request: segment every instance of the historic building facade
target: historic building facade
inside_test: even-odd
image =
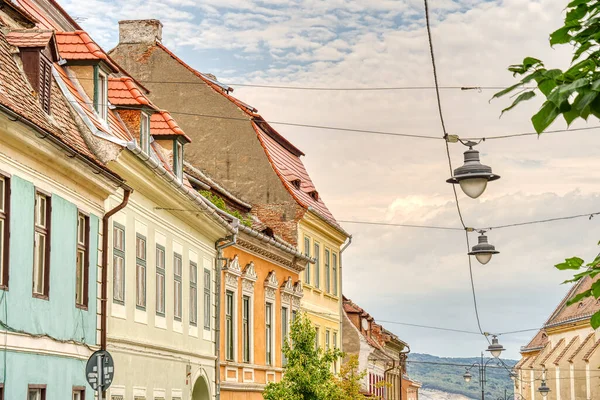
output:
[[[569,300],[589,289],[596,280],[586,277],[574,285],[567,295],[548,319],[542,328],[527,345],[521,348],[521,359],[515,367],[517,377],[515,381],[515,393],[527,400],[541,400],[542,396],[538,391],[543,379],[550,389],[547,400],[572,400],[600,398],[600,375],[596,367],[600,364],[600,338],[590,325],[590,317],[600,309],[600,304],[593,296],[568,305]]]

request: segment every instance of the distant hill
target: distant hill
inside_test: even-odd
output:
[[[481,395],[478,372],[477,368],[471,368],[472,380],[468,385],[464,380],[465,367],[449,365],[436,365],[430,363],[459,364],[473,365],[473,363],[480,362],[480,358],[443,358],[426,354],[410,353],[408,359],[407,367],[409,378],[422,382],[423,388],[432,390],[461,395],[474,399],[480,399]],[[497,367],[496,363],[492,362],[488,365],[498,368],[487,368],[486,398],[497,399],[504,396],[505,388],[509,394],[513,392],[513,383],[508,374],[507,370],[502,367]],[[503,360],[510,368],[517,363],[513,360]]]

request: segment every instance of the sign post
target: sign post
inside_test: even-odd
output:
[[[114,375],[114,363],[110,353],[104,350],[98,350],[90,356],[86,365],[86,379],[93,390],[97,392],[98,396],[98,400],[102,400],[102,393],[111,385]]]

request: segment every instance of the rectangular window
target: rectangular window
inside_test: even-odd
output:
[[[311,273],[310,275],[311,264],[308,262],[306,266],[305,273],[305,282],[306,284],[310,284],[311,280]],[[306,257],[310,257],[310,238],[306,237],[304,239],[304,247],[305,255]]]
[[[140,130],[140,146],[142,150],[147,154],[149,154],[150,132],[150,116],[144,112],[141,113]]]
[[[190,288],[189,295],[190,299],[189,312],[189,319],[190,325],[197,326],[197,317],[198,313],[197,304],[198,301],[197,296],[197,264],[190,262]]]
[[[124,304],[125,300],[125,228],[117,223],[114,223],[113,228],[113,302],[120,304]]]
[[[72,400],[85,400],[85,387],[74,387],[73,390],[73,395]]]
[[[292,312],[292,320],[291,318],[292,323],[295,322],[295,321],[297,317],[297,312],[298,311],[294,310]]]
[[[325,249],[325,258],[324,262],[325,266],[325,289],[327,293],[331,293],[331,284],[330,257],[330,251],[327,249]]]
[[[336,253],[332,253],[332,274],[333,278],[332,282],[333,290],[333,294],[337,296],[338,294],[338,270],[337,259],[337,255]]]
[[[28,388],[28,400],[45,400],[46,398],[46,385],[29,385]]]
[[[78,307],[87,308],[88,304],[88,293],[89,271],[89,217],[79,212],[77,227],[77,244],[76,267],[76,304]]]
[[[181,321],[182,315],[182,256],[178,254],[174,254],[174,317],[176,321]]]
[[[95,108],[99,115],[102,119],[107,120],[108,114],[108,80],[107,75],[102,72],[97,66],[96,68],[97,80],[96,84],[95,93]]]
[[[315,349],[318,349],[320,344],[319,341],[320,331],[319,327],[316,327],[315,330],[316,334],[315,335]]]
[[[33,281],[33,295],[36,297],[48,298],[49,292],[49,276],[50,236],[50,218],[51,210],[50,197],[37,191],[35,198],[35,219],[34,254]]]
[[[282,349],[283,350],[285,342],[286,342],[288,335],[288,308],[286,307],[282,307],[281,312],[281,343]],[[287,360],[284,355],[282,350],[282,365],[284,366],[287,364]]]
[[[165,316],[165,252],[165,248],[157,244],[156,249],[156,314],[160,316]]]
[[[333,348],[336,349],[338,348],[337,341],[337,332],[333,332]],[[337,359],[338,358],[334,359],[334,371],[337,371]]]
[[[140,234],[136,234],[136,308],[143,310],[147,309],[146,308],[146,238]]]
[[[211,275],[210,270],[204,268],[204,329],[210,330],[211,326],[211,296],[210,292],[211,284]]]
[[[315,273],[314,282],[315,280],[314,286],[317,288],[321,287],[320,286],[320,246],[317,242],[314,245],[314,252],[313,256],[315,259]]]
[[[9,214],[10,206],[10,178],[0,175],[0,288],[8,288],[9,272],[9,267],[8,263],[9,259],[9,242],[10,212]]]
[[[233,308],[234,294],[230,291],[226,291],[225,318],[225,336],[226,358],[227,360],[232,361],[234,357],[234,351],[233,314]]]
[[[183,145],[179,140],[175,140],[173,165],[175,174],[178,180],[181,181],[183,176]]]
[[[272,340],[272,318],[273,320],[272,311],[272,303],[266,303],[265,316],[265,337],[266,343],[265,341],[266,353],[266,365],[272,365],[273,361],[272,356],[272,349],[273,345]]]
[[[328,330],[326,330],[325,335],[325,346],[326,350],[329,350],[330,348],[330,331]]]
[[[250,301],[250,296],[243,296],[242,311],[242,328],[243,342],[242,340],[243,348],[243,362],[248,363],[250,362],[250,345],[251,347],[250,338]]]

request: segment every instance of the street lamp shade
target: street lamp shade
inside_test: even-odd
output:
[[[494,334],[492,341],[492,342],[488,347],[487,351],[489,351],[493,357],[498,358],[500,357],[501,353],[505,350],[503,346],[499,343],[497,338]]]
[[[472,251],[467,254],[474,255],[479,262],[483,265],[487,264],[491,259],[493,254],[497,254],[500,252],[494,249],[496,247],[488,243],[488,237],[482,232],[478,238],[478,244],[472,247]]]
[[[454,184],[459,184],[464,193],[471,198],[477,198],[485,191],[488,182],[496,180],[501,177],[492,173],[491,167],[481,164],[480,161],[479,152],[471,148],[476,144],[473,142],[468,142],[469,149],[464,154],[464,165],[455,169],[453,177],[447,180],[446,182]]]
[[[550,389],[546,384],[545,380],[542,380],[540,387],[538,388],[538,392],[542,395],[543,399],[546,399],[547,396],[550,391]]]
[[[468,371],[467,370],[463,376],[464,379],[466,383],[469,383],[471,381],[472,377],[471,373]]]

